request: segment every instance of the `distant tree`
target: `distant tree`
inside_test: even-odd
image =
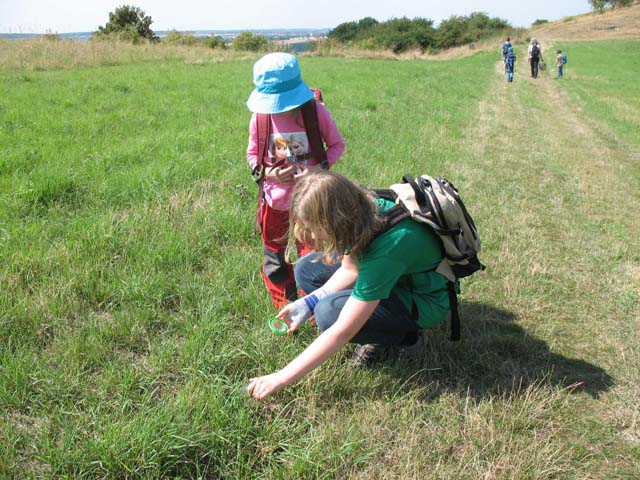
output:
[[[226,49],[227,47],[226,43],[223,38],[217,37],[212,35],[208,37],[203,40],[203,45],[209,48],[216,49]]]
[[[433,25],[433,21],[425,18],[394,18],[381,23],[370,17],[366,17],[357,22],[347,22],[339,25],[327,34],[329,40],[368,49],[384,49],[399,53],[412,49],[419,49],[423,51],[437,47],[446,48],[453,46],[467,44],[495,34],[511,27],[507,21],[499,18],[491,18],[485,13],[476,12],[466,16],[455,16],[443,21],[437,29]]]
[[[179,43],[181,39],[181,35],[177,30],[173,29],[168,32],[167,33],[162,40],[163,43],[172,44]]]
[[[337,40],[346,43],[350,41],[355,39],[358,33],[358,27],[356,22],[347,22],[340,24],[333,29],[328,32],[327,38]]]
[[[532,26],[536,26],[548,23],[549,21],[545,19],[536,19],[532,24]]]
[[[466,25],[463,17],[453,15],[447,19],[441,21],[437,31],[437,44],[441,49],[464,44],[470,40],[466,38]]]
[[[601,12],[599,13],[603,12],[608,3],[608,0],[589,0],[589,3],[594,11]]]
[[[405,17],[400,18],[393,18],[388,21],[383,23],[376,27],[375,34],[378,40],[378,44],[383,48],[391,50],[395,53],[401,53],[413,49],[419,49],[423,50],[435,44],[435,31],[432,20],[422,18],[418,18],[411,20]]]
[[[130,40],[134,43],[138,43],[140,40],[144,39],[155,42],[158,38],[150,27],[153,22],[150,16],[146,16],[145,12],[137,7],[124,5],[116,8],[114,12],[109,13],[109,20],[105,26],[99,26],[98,36],[108,37],[111,36],[121,39]]]
[[[174,29],[169,31],[162,41],[167,44],[175,44],[188,46],[192,46],[198,44],[198,40],[196,36],[191,33],[182,33],[178,31]]]
[[[48,29],[46,33],[42,35],[42,39],[45,40],[53,42],[59,42],[61,39],[60,35],[57,33],[52,32],[52,31]]]
[[[626,7],[636,3],[635,0],[588,0],[593,10],[602,13],[607,6],[614,8]]]
[[[375,19],[371,17],[365,17],[361,19],[357,22],[357,27],[359,31],[364,31],[369,30],[379,24],[379,22]]]
[[[433,26],[433,21],[425,18],[414,18],[413,21],[412,36],[414,40],[419,46],[420,48],[424,50],[435,45],[435,36],[436,30]]]
[[[263,35],[258,35],[248,31],[245,31],[235,37],[232,43],[232,48],[236,50],[258,52],[267,50],[270,44],[269,40]]]
[[[487,14],[479,12],[475,12],[467,16],[452,16],[442,21],[438,27],[436,36],[438,48],[446,48],[468,44],[495,33],[512,27],[506,20],[498,18],[490,18]]]
[[[356,22],[347,22],[339,25],[328,32],[327,37],[345,43],[358,39],[370,37],[372,30],[380,24],[377,20],[371,17],[365,17]]]

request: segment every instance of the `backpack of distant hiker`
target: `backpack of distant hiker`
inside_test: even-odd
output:
[[[397,204],[384,213],[387,220],[386,231],[408,217],[426,225],[438,236],[442,243],[445,257],[434,271],[446,276],[449,295],[451,312],[451,332],[450,339],[456,341],[460,339],[460,322],[457,299],[457,280],[471,275],[486,268],[477,258],[481,248],[480,236],[474,221],[465,206],[455,186],[443,177],[432,177],[426,174],[414,179],[411,175],[405,174],[402,179],[402,183],[391,185],[389,189],[372,190],[377,197],[393,201]]]
[[[317,114],[317,102],[323,103],[323,96],[319,89],[311,88],[314,98],[306,102],[300,107],[307,137],[309,142],[309,152],[302,155],[291,156],[290,161],[296,161],[305,160],[312,157],[320,159],[322,168],[328,168],[328,160],[322,137],[319,128],[319,124]],[[256,124],[258,141],[257,143],[258,147],[257,164],[253,172],[255,181],[258,185],[258,210],[254,224],[254,233],[261,233],[261,221],[262,205],[264,201],[264,194],[262,185],[264,177],[264,157],[269,147],[270,127],[271,123],[270,114],[256,113]]]
[[[561,58],[563,66],[564,65],[567,63],[567,56],[566,54],[562,54]]]
[[[540,56],[540,48],[539,44],[535,44],[532,46],[531,53],[531,58],[534,59],[538,59]]]

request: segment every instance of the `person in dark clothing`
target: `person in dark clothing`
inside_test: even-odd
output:
[[[531,77],[535,79],[538,75],[539,67],[539,63],[544,60],[542,59],[541,46],[536,38],[532,38],[528,47],[528,60],[530,64],[531,70]]]

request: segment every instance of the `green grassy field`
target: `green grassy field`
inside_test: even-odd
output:
[[[430,332],[430,352],[416,364],[392,364],[366,372],[346,367],[347,350],[293,386],[259,404],[238,392],[249,377],[274,371],[300,352],[316,335],[311,326],[289,339],[272,335],[265,321],[273,313],[259,274],[261,244],[251,233],[256,193],[244,157],[250,115],[244,103],[250,92],[253,58],[195,62],[159,60],[65,69],[0,69],[0,203],[0,471],[5,478],[519,478],[635,478],[640,470],[639,386],[640,245],[638,143],[637,41],[624,43],[624,62],[609,54],[610,44],[562,44],[571,57],[566,82],[556,82],[549,71],[535,82],[527,79],[520,61],[513,85],[503,81],[496,56],[486,53],[451,61],[404,61],[302,57],[304,80],[321,89],[348,147],[336,169],[372,187],[385,187],[406,172],[441,174],[456,183],[480,227],[487,271],[462,283],[463,341],[451,344],[443,331]],[[580,59],[598,57],[598,71],[585,68]],[[625,124],[616,121],[621,103],[625,109]]]

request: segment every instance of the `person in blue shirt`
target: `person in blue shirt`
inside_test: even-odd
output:
[[[506,57],[508,53],[509,48],[512,48],[512,45],[510,41],[510,37],[507,37],[504,43],[502,44],[501,49],[503,60],[504,61],[506,61]]]
[[[510,48],[509,46],[507,54],[504,61],[505,69],[505,75],[508,82],[513,82],[516,57],[511,46]]]

